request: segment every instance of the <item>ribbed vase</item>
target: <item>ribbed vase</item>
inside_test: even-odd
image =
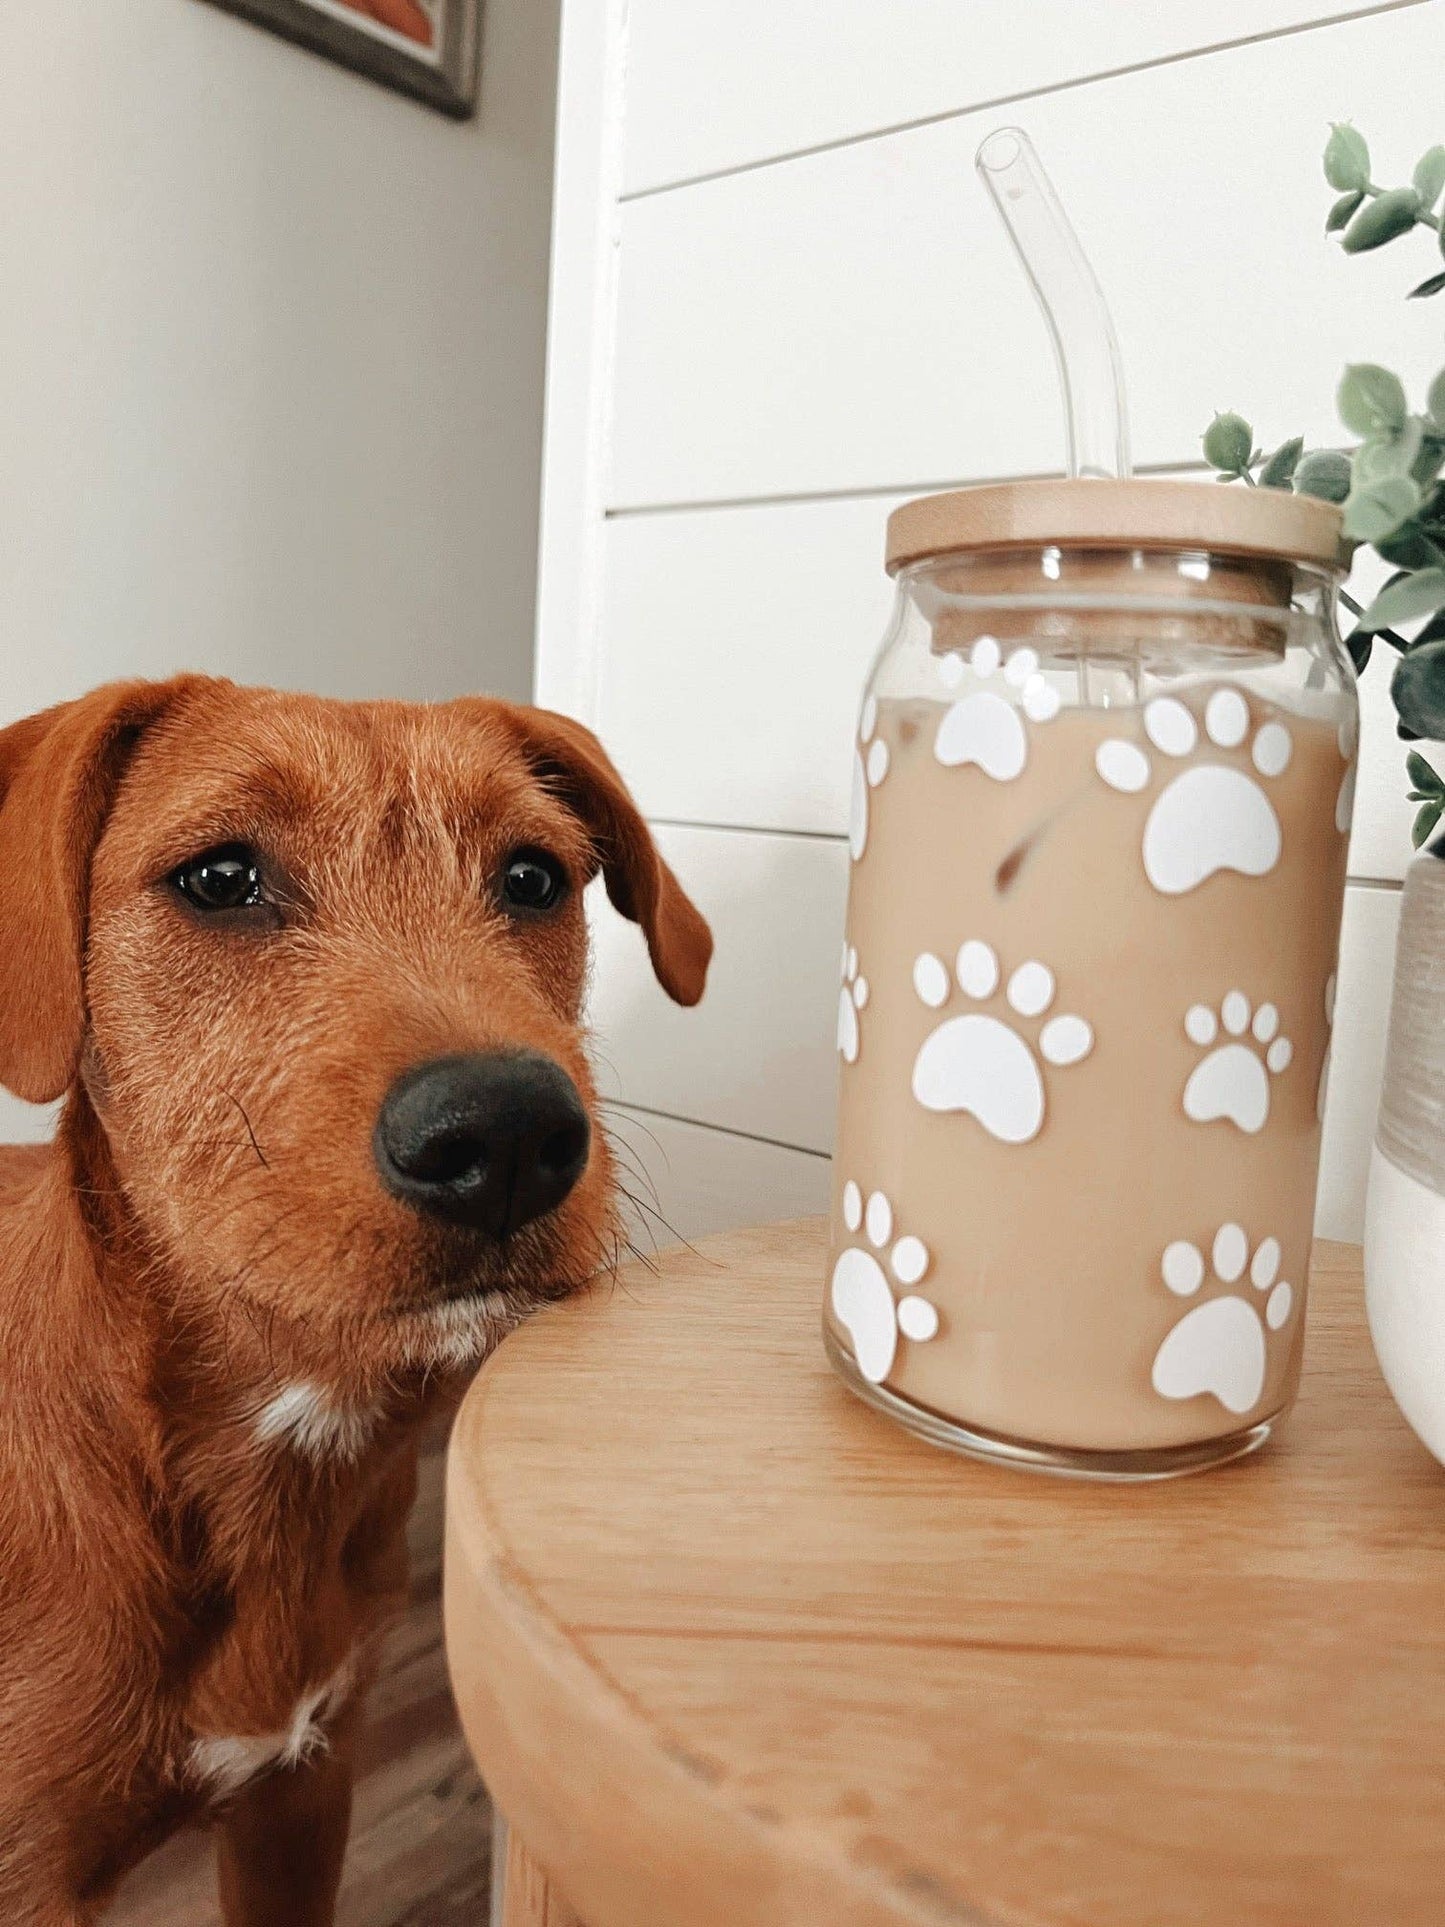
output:
[[[1406,1419],[1435,1456],[1445,1462],[1445,841],[1411,865],[1404,888],[1385,1076],[1371,1169],[1365,1240],[1367,1309],[1373,1341],[1387,1382]]]

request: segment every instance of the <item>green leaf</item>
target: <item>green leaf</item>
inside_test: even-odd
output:
[[[1418,849],[1424,845],[1445,812],[1445,802],[1438,802],[1424,804],[1417,814],[1412,830],[1412,839],[1413,847]]]
[[[1409,520],[1391,535],[1379,538],[1373,544],[1381,557],[1398,569],[1411,572],[1434,567],[1442,561],[1441,551],[1429,538],[1418,520]]]
[[[1440,273],[1429,277],[1409,292],[1408,299],[1431,297],[1445,289],[1445,270]]]
[[[1383,193],[1360,209],[1343,232],[1342,245],[1345,251],[1352,254],[1369,251],[1384,245],[1413,228],[1421,208],[1420,195],[1412,188],[1401,188]]]
[[[1292,481],[1294,492],[1341,506],[1351,492],[1351,456],[1343,449],[1313,450],[1304,454],[1297,465]]]
[[[1369,184],[1370,158],[1366,140],[1348,123],[1334,123],[1323,156],[1324,173],[1329,184],[1340,191],[1363,191]]]
[[[1406,759],[1407,774],[1421,800],[1436,797],[1445,798],[1445,781],[1418,752],[1411,752]]]
[[[1344,640],[1357,677],[1363,674],[1371,658],[1374,642],[1373,636],[1361,632],[1357,627]]]
[[[1410,566],[1396,566],[1381,588],[1388,589],[1405,580],[1411,571]],[[1406,645],[1396,632],[1387,628],[1378,633],[1377,639],[1385,641],[1402,652]],[[1365,610],[1355,603],[1352,608],[1358,623],[1365,616]],[[1348,607],[1354,599],[1350,598],[1346,603]]]
[[[1408,575],[1381,591],[1359,618],[1358,628],[1371,633],[1435,613],[1445,607],[1445,568],[1426,568]]]
[[[1410,417],[1400,432],[1369,438],[1356,450],[1352,463],[1352,486],[1361,488],[1393,476],[1411,474],[1423,442],[1424,424],[1419,418]]]
[[[1402,722],[1420,736],[1445,741],[1445,640],[1418,646],[1402,657],[1396,667],[1391,685],[1392,698]]]
[[[1445,435],[1445,368],[1442,368],[1431,383],[1427,397],[1427,409],[1432,422]]]
[[[1365,197],[1362,190],[1356,190],[1343,195],[1333,203],[1326,218],[1325,233],[1334,233],[1343,229],[1360,207]]]
[[[1351,479],[1351,459],[1341,450],[1316,450],[1304,455],[1295,470],[1293,484],[1296,493],[1338,504],[1345,501],[1350,491]]]
[[[1427,211],[1431,209],[1445,184],[1445,146],[1437,145],[1427,151],[1417,163],[1412,176],[1414,186],[1420,197],[1423,208]]]
[[[1407,398],[1401,380],[1390,371],[1376,364],[1353,364],[1346,367],[1337,392],[1337,403],[1341,419],[1355,433],[1368,438],[1397,432],[1404,427],[1408,412]]]
[[[1246,472],[1253,447],[1253,431],[1251,425],[1236,413],[1225,412],[1217,414],[1202,439],[1203,453],[1211,466],[1234,476]]]
[[[1352,491],[1344,506],[1344,533],[1358,541],[1377,542],[1393,535],[1412,519],[1420,506],[1421,491],[1410,477],[1391,477]]]
[[[1422,438],[1420,447],[1410,471],[1416,481],[1424,488],[1435,480],[1445,462],[1445,437],[1435,433],[1428,433]]]
[[[1261,486],[1279,489],[1288,489],[1303,451],[1303,437],[1295,437],[1282,444],[1269,458],[1262,469],[1258,479]]]
[[[1424,445],[1426,431],[1429,424],[1424,416],[1410,415],[1392,447],[1393,458],[1402,465],[1399,472],[1414,474],[1415,465]]]

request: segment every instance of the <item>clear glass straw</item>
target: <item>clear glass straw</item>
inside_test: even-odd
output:
[[[1067,443],[1067,473],[1076,477],[1125,478],[1131,474],[1127,405],[1122,364],[1113,324],[1101,288],[1028,134],[1018,127],[1004,127],[989,134],[977,151],[975,165],[997,208],[1041,308],[1054,347],[1063,394]]]

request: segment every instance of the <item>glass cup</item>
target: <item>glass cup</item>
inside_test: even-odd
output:
[[[852,864],[839,1008],[840,1097],[824,1327],[831,1360],[855,1391],[928,1439],[986,1457],[1094,1477],[1155,1478],[1238,1456],[1264,1442],[1297,1390],[1358,726],[1354,676],[1333,622],[1342,559],[1338,511],[1292,494],[1161,482],[1069,481],[970,489],[907,504],[890,518],[888,564],[899,585],[894,615],[861,704],[850,837]]]

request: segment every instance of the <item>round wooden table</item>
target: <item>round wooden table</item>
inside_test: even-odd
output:
[[[1445,1474],[1413,1439],[1389,1400],[1367,1344],[1357,1251],[1316,1247],[1303,1396],[1279,1439],[1256,1458],[1182,1481],[1135,1487],[1081,1485],[975,1463],[925,1446],[852,1398],[825,1366],[819,1332],[824,1233],[813,1223],[737,1232],[664,1258],[539,1317],[505,1344],[466,1398],[450,1448],[446,1598],[449,1657],[464,1727],[485,1779],[515,1828],[507,1918],[608,1927],[983,1927],[1436,1927],[1445,1917]]]

